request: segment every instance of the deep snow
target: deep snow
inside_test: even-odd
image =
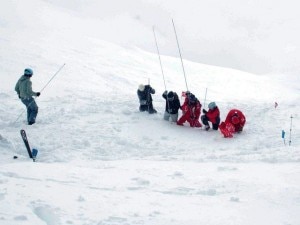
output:
[[[296,225],[300,224],[300,204],[299,103],[299,76],[287,76],[280,74],[257,75],[230,69],[184,61],[189,88],[205,106],[211,101],[216,101],[221,111],[222,120],[230,108],[239,108],[246,114],[247,121],[244,131],[230,139],[226,139],[218,132],[177,126],[162,119],[165,104],[161,95],[165,89],[157,55],[132,47],[123,47],[96,38],[93,33],[83,32],[93,21],[78,17],[45,1],[32,0],[25,3],[37,10],[22,14],[24,3],[13,1],[6,3],[12,12],[0,15],[1,77],[0,104],[0,225],[27,224],[72,224],[123,225],[127,224],[188,225],[241,225]],[[40,91],[63,63],[67,64],[36,100],[39,107],[37,122],[34,126],[26,126],[24,107],[14,91],[14,85],[26,66],[34,69],[33,90]],[[173,90],[179,94],[186,89],[180,59],[175,57],[161,56],[168,91]],[[153,115],[139,112],[136,91],[139,84],[149,82],[155,88],[154,105],[159,114]],[[39,149],[38,161],[33,163],[28,157],[19,132],[21,128],[26,130],[31,147]],[[281,136],[281,130],[286,130],[286,146]],[[290,133],[291,115],[293,116],[292,130]],[[208,98],[204,103],[205,88]],[[22,112],[20,119],[15,121]],[[274,107],[276,101],[279,107]]]

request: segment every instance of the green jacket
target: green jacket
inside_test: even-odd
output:
[[[22,75],[16,84],[15,89],[15,90],[18,94],[20,98],[28,98],[33,96],[37,96],[37,93],[32,91],[32,82],[30,81],[30,77],[23,75]]]

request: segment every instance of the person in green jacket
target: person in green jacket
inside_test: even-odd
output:
[[[33,74],[33,70],[27,67],[24,71],[24,75],[21,76],[16,84],[15,89],[19,97],[24,105],[26,106],[27,110],[27,119],[28,125],[31,125],[35,123],[36,117],[38,113],[38,107],[33,97],[34,96],[40,96],[40,92],[33,92],[32,89],[32,83],[30,79],[31,78]]]

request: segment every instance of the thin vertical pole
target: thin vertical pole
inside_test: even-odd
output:
[[[156,36],[155,31],[154,25],[153,27],[153,32],[156,45],[158,55],[161,69],[162,74],[165,88],[165,90],[167,90],[166,85],[164,73],[161,60],[160,54],[159,50]]]
[[[206,100],[207,92],[207,88],[206,88],[204,102],[204,107],[202,108],[205,108]]]
[[[181,53],[179,44],[177,35],[174,22],[172,18],[172,20],[173,26],[176,38],[178,48],[181,61],[183,72],[185,80],[185,82],[187,90],[188,92],[188,87],[186,77],[184,66]]]
[[[291,139],[292,125],[292,121],[293,117],[292,114],[290,118],[291,118],[290,128],[290,132],[289,145],[291,145]]]
[[[164,84],[165,88],[165,90],[167,90],[166,85],[164,73],[163,69],[160,55],[158,45],[156,36],[155,31],[154,25],[153,27],[153,32],[156,45],[158,55],[160,64],[161,70],[163,77]],[[170,106],[169,102],[167,98],[167,97],[166,95],[166,99],[168,111],[170,110]]]

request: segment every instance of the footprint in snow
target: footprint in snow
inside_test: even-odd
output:
[[[33,204],[33,211],[37,216],[38,217],[42,220],[48,225],[55,225],[60,224],[60,220],[59,211],[61,211],[57,208],[55,208],[45,204],[44,205],[38,204],[37,206],[34,202]]]

